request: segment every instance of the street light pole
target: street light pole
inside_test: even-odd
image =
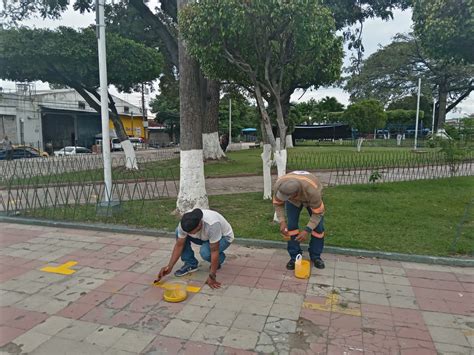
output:
[[[419,119],[420,98],[421,90],[421,78],[419,78],[418,81],[418,90],[417,105],[416,118],[415,133],[414,146],[414,150],[418,149],[417,148],[418,127]]]
[[[230,146],[231,142],[231,136],[232,114],[232,102],[230,97],[229,100],[229,141],[228,143]]]
[[[100,83],[101,120],[102,128],[102,148],[104,172],[104,178],[105,188],[103,200],[104,205],[108,206],[110,204],[112,197],[112,182],[111,159],[110,144],[109,121],[108,96],[107,71],[106,60],[106,48],[105,27],[104,12],[105,0],[96,0],[96,22],[97,30],[96,32],[98,44],[99,75]]]
[[[432,136],[434,139],[434,134],[435,134],[434,130],[435,122],[435,116],[436,104],[436,100],[433,100],[432,118]]]

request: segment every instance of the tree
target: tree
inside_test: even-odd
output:
[[[406,112],[407,117],[411,117],[414,119],[409,122],[415,122],[415,117],[412,113],[416,114],[417,100],[417,95],[409,95],[393,101],[389,103],[386,109],[387,113],[390,111],[396,111],[398,110]],[[422,95],[420,98],[420,113],[422,112],[424,113],[420,115],[420,119],[425,126],[431,126],[433,109],[433,103],[429,97]],[[390,121],[390,118],[387,119]]]
[[[318,5],[317,1],[293,1],[289,2],[261,1],[243,2],[239,0],[229,0],[217,1],[205,0],[187,7],[180,15],[181,22],[180,31],[188,43],[191,54],[198,58],[205,73],[213,79],[232,81],[250,89],[256,100],[260,111],[264,128],[263,134],[273,150],[279,175],[284,174],[286,167],[286,158],[285,139],[287,130],[281,97],[283,90],[292,79],[292,75],[300,78],[299,71],[306,71],[311,68],[314,76],[319,74],[322,82],[330,83],[338,78],[342,56],[342,40],[335,35],[334,23],[329,11],[325,8]],[[266,101],[275,108],[277,125],[281,140],[278,146],[272,131],[272,120],[269,114]]]
[[[390,103],[403,97],[416,94],[419,77],[422,81],[422,92],[425,97],[437,96],[436,113],[436,129],[444,124],[447,112],[453,109],[474,90],[474,66],[454,63],[444,60],[435,60],[428,56],[416,37],[409,35],[397,35],[392,43],[380,49],[363,62],[361,70],[358,74],[354,74],[346,83],[345,89],[351,93],[351,100],[355,101],[365,98],[374,98],[386,103]]]
[[[229,99],[232,99],[232,119],[231,128],[233,137],[240,135],[242,129],[247,128],[256,128],[258,132],[260,128],[260,118],[258,110],[256,106],[251,104],[243,94],[237,90],[230,90],[225,93],[221,100],[219,110],[219,121],[220,133],[224,134],[228,134],[229,128]]]
[[[362,100],[348,106],[347,110],[344,112],[343,117],[348,124],[357,129],[359,133],[366,134],[373,133],[375,129],[385,127],[387,117],[382,104],[376,100],[371,99],[367,100]]]
[[[93,109],[100,113],[100,97],[97,91],[99,84],[99,75],[95,32],[91,28],[77,31],[71,28],[61,27],[56,30],[19,28],[19,29],[0,30],[0,78],[18,81],[34,81],[39,80],[75,89]],[[130,92],[134,86],[145,81],[151,81],[158,77],[161,72],[162,57],[158,51],[113,34],[107,34],[108,54],[107,58],[108,74],[109,83],[115,85],[119,91]],[[134,150],[124,129],[111,95],[109,95],[110,117],[113,123],[118,138],[121,142],[126,154],[126,163],[128,168],[137,168]]]
[[[474,0],[415,0],[412,19],[414,23],[414,30],[417,36],[426,50],[433,58],[449,60],[464,61],[470,63],[474,63],[474,52],[472,43],[474,36]]]
[[[326,96],[322,99],[318,101],[311,99],[306,102],[297,103],[294,105],[296,110],[297,110],[302,120],[297,123],[299,124],[303,123],[307,124],[318,123],[325,123],[329,121],[329,113],[340,112],[344,110],[344,105],[339,102],[335,97]]]

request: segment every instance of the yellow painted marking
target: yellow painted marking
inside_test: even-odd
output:
[[[326,298],[325,304],[319,304],[308,302],[304,302],[302,307],[308,309],[318,310],[323,311],[330,312],[330,311],[343,314],[355,316],[361,316],[360,310],[356,309],[350,309],[340,306],[339,301],[339,297],[337,294],[331,293]]]
[[[77,262],[75,261],[70,261],[68,262],[63,264],[55,267],[48,266],[41,269],[39,270],[46,272],[61,274],[66,275],[70,275],[76,272],[76,271],[69,268],[77,264]]]
[[[188,293],[189,292],[194,293],[198,293],[201,289],[201,287],[195,286],[187,285],[186,289]],[[154,282],[154,285],[158,287],[165,288],[167,284],[168,283],[160,282]]]

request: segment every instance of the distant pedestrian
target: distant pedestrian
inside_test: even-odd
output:
[[[229,144],[229,139],[228,134],[223,134],[220,139],[220,143],[221,149],[225,152]]]
[[[13,148],[12,143],[9,139],[8,136],[5,135],[4,139],[0,142],[2,144],[3,148],[5,151],[5,160],[12,160],[13,158]]]

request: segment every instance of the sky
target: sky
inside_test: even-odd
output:
[[[394,13],[394,20],[384,21],[377,19],[371,19],[364,22],[363,42],[365,49],[365,58],[373,53],[381,46],[389,44],[394,36],[398,33],[405,33],[410,31],[412,23],[411,18],[411,11],[402,11],[396,10]],[[33,19],[23,22],[24,25],[41,28],[54,28],[60,26],[67,26],[77,28],[85,27],[95,22],[95,14],[91,13],[87,13],[82,15],[70,9],[65,12],[60,20],[51,20]],[[349,94],[341,89],[334,87],[322,88],[304,93],[300,91],[295,92],[292,97],[292,101],[306,101],[312,98],[316,99],[320,99],[326,96],[334,96],[345,105],[349,105]],[[448,118],[458,117],[474,113],[474,94],[472,94],[457,106],[457,112],[452,112],[448,114]],[[136,105],[140,105],[141,94],[137,93],[127,94],[122,94],[113,88],[110,89],[112,93]],[[13,82],[0,80],[0,87],[7,89],[14,89],[15,85]],[[48,83],[36,82],[36,90],[49,89]],[[348,65],[350,55],[346,50],[346,54],[344,65]],[[155,96],[155,92],[145,97],[147,102]],[[151,8],[157,1],[155,0],[151,2]]]

